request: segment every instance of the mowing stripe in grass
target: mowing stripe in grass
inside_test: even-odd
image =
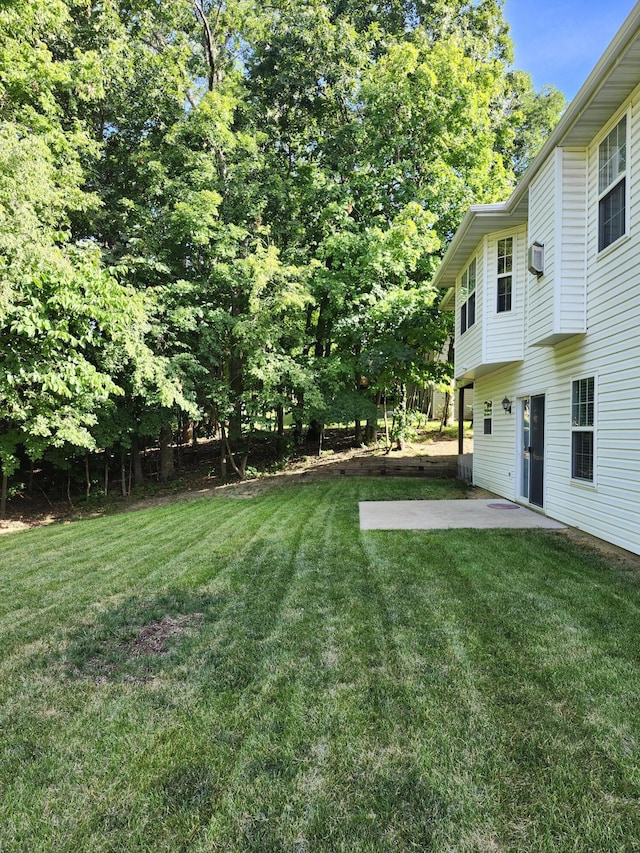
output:
[[[637,573],[620,571],[558,537],[540,533],[451,531],[439,533],[361,532],[358,528],[358,499],[448,495],[457,485],[354,479],[291,486],[279,485],[247,502],[207,499],[18,536],[0,544],[3,586],[11,601],[0,627],[9,644],[0,648],[0,821],[3,850],[78,851],[411,851],[634,851],[640,834],[638,612],[640,589]],[[160,654],[126,658],[119,639],[146,619],[193,612],[198,618]],[[49,565],[43,560],[51,534],[56,548]]]
[[[637,700],[639,683],[637,668],[628,662],[622,669],[608,652],[594,654],[593,638],[587,637],[588,658],[564,659],[567,621],[570,628],[576,620],[576,607],[569,615],[558,609],[550,590],[543,598],[525,595],[537,571],[547,572],[550,559],[556,559],[559,540],[534,533],[522,538],[513,534],[488,535],[491,551],[481,547],[486,534],[466,533],[456,536],[430,536],[429,543],[445,542],[443,565],[449,567],[439,575],[442,598],[437,609],[444,614],[453,606],[456,625],[466,631],[464,643],[479,699],[493,731],[500,734],[493,746],[493,777],[501,800],[506,800],[517,827],[519,812],[525,824],[533,812],[556,836],[562,850],[584,820],[586,837],[595,830],[587,827],[593,801],[612,797],[608,787],[624,791],[623,799],[631,806],[628,815],[603,807],[597,833],[591,835],[593,849],[626,849],[638,820],[638,757],[637,734],[640,729]],[[590,742],[590,706],[605,703],[613,690],[622,713],[616,724],[626,735],[613,750],[617,758],[585,752],[583,742]],[[630,630],[636,621],[627,621],[637,608],[634,602],[627,613],[610,621],[602,638]],[[593,585],[586,567],[586,578],[573,571],[569,579],[578,608],[582,599],[582,585],[593,595]],[[547,796],[554,786],[566,793],[562,810]],[[400,560],[411,560],[410,549],[396,538]],[[504,839],[519,850],[524,843],[515,831]],[[548,664],[541,649],[553,648],[552,665]],[[500,566],[500,553],[511,558],[509,565]],[[554,582],[562,587],[567,580],[561,572]],[[473,556],[465,551],[464,542],[473,543]],[[574,744],[575,731],[580,732],[580,745]],[[604,567],[600,561],[599,575],[605,577]],[[531,552],[540,554],[532,564]],[[615,837],[617,846],[607,847]]]

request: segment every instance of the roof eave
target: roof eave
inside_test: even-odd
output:
[[[581,138],[576,129],[590,107],[594,108],[595,98],[618,69],[623,73],[622,64],[634,41],[639,41],[640,19],[640,3],[638,1],[568,107],[537,155],[527,169],[509,198],[503,203],[471,206],[466,213],[443,258],[433,282],[437,287],[446,288],[454,286],[460,263],[466,259],[460,257],[463,251],[469,256],[482,237],[492,232],[527,222],[528,190],[531,182],[538,173],[552,151],[571,136],[571,145],[586,145],[591,140]]]
[[[439,288],[449,288],[455,286],[455,279],[459,271],[458,262],[462,262],[469,257],[482,238],[488,234],[524,224],[527,220],[526,205],[510,205],[510,200],[499,204],[473,205],[468,209],[445,254],[433,282]]]

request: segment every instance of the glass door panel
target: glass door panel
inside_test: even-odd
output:
[[[521,440],[522,444],[520,490],[520,495],[529,501],[530,475],[530,401],[528,397],[520,401],[521,409]]]

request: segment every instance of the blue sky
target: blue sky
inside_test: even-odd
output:
[[[536,89],[549,83],[563,91],[568,101],[572,99],[633,7],[635,0],[506,0],[504,10],[505,16],[511,27],[511,36],[515,45],[515,68],[530,72]]]

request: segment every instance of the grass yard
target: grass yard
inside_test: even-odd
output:
[[[275,486],[253,499],[208,498],[3,537],[0,541],[0,851],[296,851],[583,851],[640,851],[640,571],[575,546],[565,535],[533,531],[359,532],[358,499],[451,497],[456,484],[416,480],[337,479]]]

